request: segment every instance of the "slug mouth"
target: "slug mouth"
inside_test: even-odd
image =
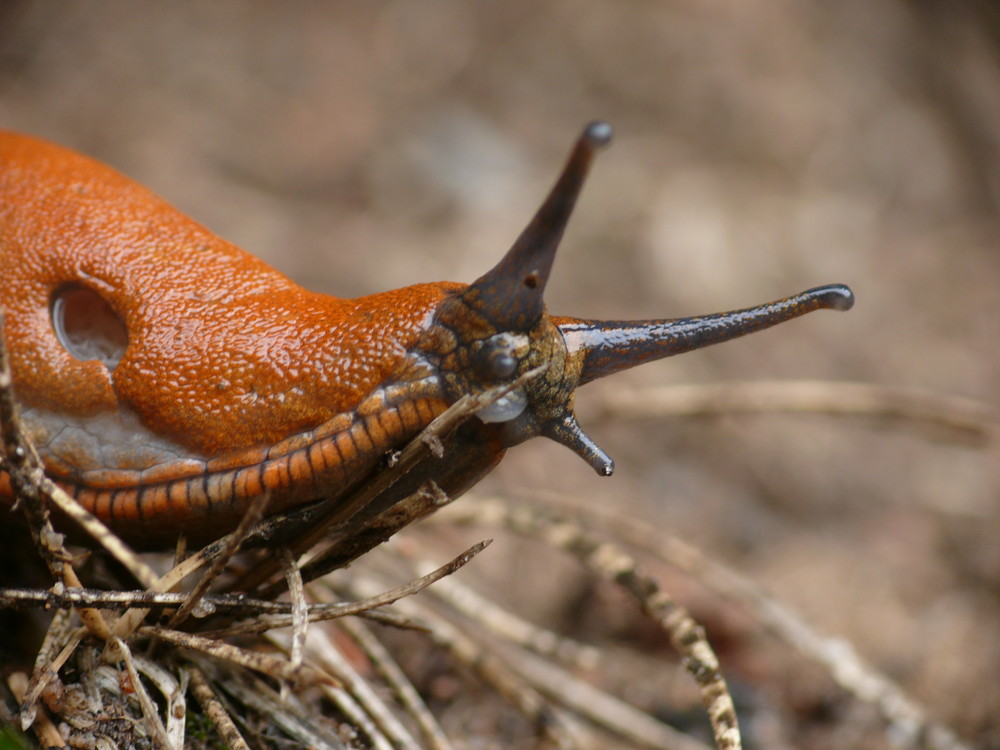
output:
[[[587,124],[576,142],[557,181],[525,229],[495,267],[439,306],[432,338],[439,356],[445,393],[452,399],[508,384],[536,369],[539,374],[476,413],[483,422],[498,424],[504,445],[511,446],[541,434],[566,446],[583,458],[601,475],[611,475],[615,462],[580,428],[572,408],[577,386],[634,366],[760,331],[818,309],[848,310],[854,304],[853,292],[843,284],[826,285],[762,305],[697,317],[633,321],[598,321],[548,317],[543,296],[562,237],[597,152],[610,143],[612,130],[605,122]]]

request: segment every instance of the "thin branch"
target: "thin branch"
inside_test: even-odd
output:
[[[562,636],[536,625],[521,618],[454,578],[449,578],[442,581],[428,593],[442,600],[466,617],[476,622],[487,631],[536,654],[570,664],[574,669],[587,670],[596,668],[600,655],[598,649]],[[427,567],[427,562],[417,564],[418,571]]]
[[[337,692],[344,691],[349,695],[366,716],[363,730],[375,744],[408,750],[418,750],[418,745],[410,733],[396,717],[367,680],[359,674],[333,645],[329,633],[316,628],[310,633],[308,648],[311,658],[340,680],[343,686]],[[287,649],[287,638],[281,638],[283,634],[272,633],[268,636]],[[332,694],[330,699],[338,700]]]
[[[250,750],[249,746],[240,733],[225,708],[219,700],[199,667],[192,665],[189,671],[192,693],[216,729],[225,746],[233,750]]]
[[[263,516],[270,499],[269,493],[265,493],[252,500],[235,531],[226,537],[226,542],[196,585],[187,599],[181,607],[168,622],[168,627],[176,628],[187,619],[204,597],[211,585],[236,553],[252,529]]]
[[[417,593],[433,583],[461,568],[490,544],[492,540],[484,540],[468,549],[445,565],[427,575],[403,585],[354,603],[310,605],[310,622],[315,622],[353,615],[358,615],[395,602]],[[269,617],[209,633],[217,636],[266,632],[272,629],[292,626],[292,620],[290,616]]]
[[[686,384],[637,389],[607,389],[603,391],[597,408],[604,417],[648,420],[672,416],[699,416],[742,413],[813,413],[900,421],[935,430],[934,434],[956,441],[983,445],[1000,441],[1000,412],[991,405],[971,399],[944,395],[920,389],[868,384],[807,380],[737,382],[713,384]]]
[[[185,604],[190,594],[177,592],[117,591],[99,589],[73,588],[56,591],[49,589],[21,589],[0,587],[0,608],[62,610],[84,606],[110,610],[121,610],[130,607],[140,607],[152,609],[177,608]],[[202,604],[205,609],[212,612],[223,612],[231,616],[243,616],[267,613],[292,613],[291,603],[251,598],[238,594],[208,594],[203,597]],[[323,605],[310,605],[310,611],[317,613],[325,611]]]
[[[155,626],[143,626],[138,630],[141,634],[155,637],[177,646],[192,650],[260,672],[276,679],[290,682],[296,687],[301,687],[324,684],[337,684],[332,677],[309,665],[293,665],[286,660],[272,654],[256,651],[250,651],[216,640],[202,636]]]
[[[66,742],[45,710],[39,713],[34,723],[34,731],[42,747],[49,748],[66,746]],[[23,703],[26,698],[29,682],[27,675],[22,672],[14,672],[7,676],[7,683],[12,695],[19,703]]]
[[[571,747],[573,743],[566,727],[544,697],[517,674],[494,652],[457,625],[432,611],[420,599],[410,598],[400,602],[399,606],[405,611],[429,623],[428,634],[432,641],[443,648],[457,661],[476,674],[506,701],[527,719],[546,740],[558,747]],[[348,584],[350,588],[361,590],[378,585],[373,582],[352,578]]]
[[[905,738],[904,744],[929,750],[972,750],[948,728],[932,720],[923,709],[895,683],[864,660],[850,644],[841,638],[822,635],[790,608],[780,603],[759,586],[735,571],[710,559],[698,549],[675,537],[664,534],[634,519],[604,512],[599,507],[571,504],[583,515],[593,518],[617,537],[694,577],[724,599],[746,610],[766,629],[808,658],[822,665],[843,689],[865,703],[873,704],[886,721],[891,735],[896,738]]]
[[[453,750],[453,747],[439,724],[413,685],[382,643],[363,624],[346,618],[338,623],[354,640],[361,648],[372,663],[375,669],[385,681],[401,705],[421,729],[426,746],[432,750]]]
[[[676,650],[681,654],[685,667],[697,683],[713,729],[717,746],[722,750],[737,750],[742,744],[732,699],[720,670],[718,660],[702,629],[686,610],[661,589],[655,580],[640,570],[638,563],[621,548],[591,533],[580,525],[563,518],[555,518],[536,508],[510,508],[500,502],[489,505],[490,514],[478,513],[472,522],[506,527],[518,533],[539,538],[553,546],[571,553],[596,574],[623,587],[634,598],[645,613],[665,630]]]
[[[156,707],[139,677],[131,651],[124,641],[118,638],[114,638],[109,641],[111,652],[124,661],[130,680],[132,689],[140,704],[145,721],[146,728],[150,733],[154,746],[163,750],[182,750],[173,747]]]

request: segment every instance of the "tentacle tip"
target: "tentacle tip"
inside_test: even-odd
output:
[[[582,452],[577,451],[579,456],[592,467],[599,476],[606,477],[610,477],[614,473],[615,465],[614,460],[601,450],[599,448],[596,453]]]
[[[855,301],[855,297],[852,291],[848,286],[841,284],[832,284],[812,290],[825,308],[841,311],[846,311],[851,309],[854,305]]]
[[[611,476],[614,470],[614,461],[584,432],[577,422],[574,415],[569,412],[547,423],[541,428],[541,434],[567,447],[583,459],[601,476]]]
[[[593,121],[585,127],[582,138],[589,146],[595,150],[606,147],[611,142],[613,135],[613,129],[609,123],[602,121]]]

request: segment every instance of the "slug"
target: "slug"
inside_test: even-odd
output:
[[[30,136],[0,132],[0,295],[15,390],[28,431],[51,477],[123,538],[141,548],[163,548],[182,535],[195,542],[207,542],[232,530],[253,497],[270,492],[269,514],[316,502],[335,503],[458,398],[515,380],[540,365],[545,371],[483,410],[448,442],[436,477],[444,490],[457,495],[496,465],[509,447],[541,434],[569,447],[601,474],[610,476],[614,463],[581,429],[572,413],[576,387],[633,366],[758,331],[821,308],[848,310],[854,297],[845,285],[828,285],[760,306],[701,317],[640,321],[599,321],[550,316],[542,300],[557,248],[595,154],[612,137],[609,125],[597,122],[584,128],[557,182],[527,227],[497,265],[471,284],[425,283],[350,300],[312,292],[188,218],[136,183],[94,160]],[[0,472],[0,504],[13,504],[9,476]]]

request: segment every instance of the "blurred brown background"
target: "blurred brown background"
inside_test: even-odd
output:
[[[517,449],[482,488],[491,492],[557,491],[638,517],[689,540],[767,587],[825,632],[843,636],[942,720],[985,747],[1000,747],[1000,453],[993,447],[962,445],[892,424],[814,416],[759,416],[629,423],[596,419],[602,389],[750,379],[817,378],[908,386],[1000,404],[1000,257],[1000,12],[994,3],[892,0],[699,2],[400,2],[6,3],[0,4],[0,126],[45,136],[100,158],[162,194],[186,212],[313,289],[346,297],[433,279],[472,281],[505,251],[550,185],[576,133],[588,119],[608,119],[616,129],[615,146],[600,158],[563,246],[547,299],[558,314],[614,318],[690,315],[743,306],[835,280],[851,284],[859,302],[850,314],[820,313],[764,334],[645,368],[580,392],[580,421],[618,463],[615,478],[602,481],[566,450],[539,440]],[[505,538],[467,571],[518,612],[586,640],[628,643],[627,603],[575,577],[574,567],[533,544]],[[805,708],[771,735],[790,745],[884,747],[876,726],[816,669],[747,626],[732,678],[752,686],[757,702]],[[662,570],[664,584],[711,627],[718,603],[691,582]],[[476,536],[465,530],[440,539],[442,557]]]

